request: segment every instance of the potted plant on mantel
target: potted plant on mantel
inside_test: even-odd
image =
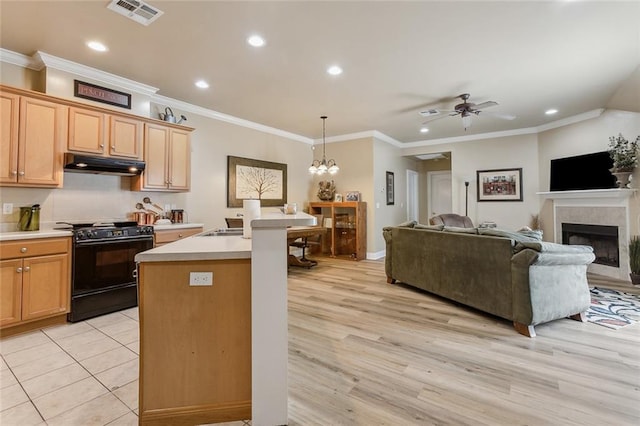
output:
[[[629,247],[630,271],[631,269],[630,278],[632,283],[636,285],[640,285],[640,236],[632,236],[630,240]]]
[[[608,152],[613,162],[613,168],[609,170],[617,179],[617,184],[619,188],[627,188],[629,183],[630,177],[637,165],[638,146],[640,142],[640,136],[638,136],[635,141],[629,142],[621,133],[616,137],[610,137],[609,142],[610,140]]]

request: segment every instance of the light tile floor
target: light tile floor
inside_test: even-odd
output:
[[[138,308],[134,308],[75,323],[68,323],[6,338],[0,340],[0,426],[51,425],[77,426],[94,425],[138,425],[138,357],[139,347]],[[216,424],[230,426],[250,426],[250,420]]]

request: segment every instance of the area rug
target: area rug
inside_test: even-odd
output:
[[[588,321],[612,329],[618,329],[635,323],[640,321],[640,296],[633,295],[609,289],[595,287],[590,289],[591,297],[591,305],[586,315]]]

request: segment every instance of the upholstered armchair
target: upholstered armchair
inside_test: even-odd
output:
[[[467,216],[462,216],[457,214],[451,213],[442,214],[432,217],[429,221],[431,225],[442,225],[455,227],[466,228],[474,228],[472,220]]]

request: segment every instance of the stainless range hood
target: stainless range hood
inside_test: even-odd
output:
[[[115,175],[126,176],[134,176],[139,175],[145,170],[145,162],[139,160],[92,156],[80,154],[69,153],[65,153],[64,172],[71,172]]]

